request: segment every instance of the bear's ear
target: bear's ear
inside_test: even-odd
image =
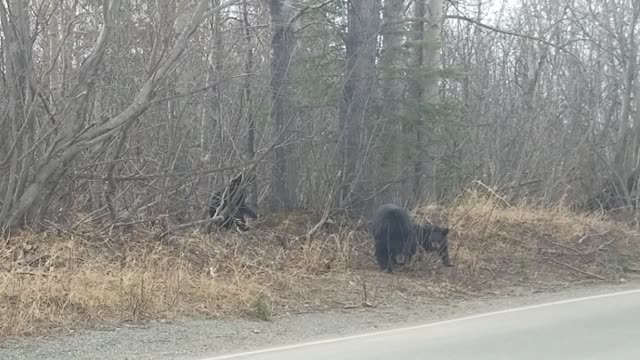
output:
[[[442,232],[443,236],[447,236],[448,232],[449,232],[449,228],[447,227],[445,227]]]

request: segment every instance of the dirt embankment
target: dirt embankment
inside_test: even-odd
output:
[[[417,217],[447,224],[452,228],[450,250],[456,267],[444,269],[435,257],[420,253],[413,264],[391,275],[379,272],[372,257],[372,243],[368,235],[351,224],[333,224],[308,239],[303,236],[315,223],[299,212],[276,219],[247,234],[223,234],[207,236],[196,230],[157,240],[149,230],[139,229],[125,235],[95,236],[90,229],[61,230],[38,234],[25,233],[11,237],[0,253],[0,336],[41,334],[51,330],[112,325],[154,319],[248,317],[268,320],[275,314],[296,313],[330,309],[374,308],[496,295],[505,289],[544,290],[587,282],[619,282],[640,269],[640,232],[623,224],[600,217],[575,214],[561,207],[541,209],[524,206],[512,206],[482,196],[472,195],[448,207],[425,207],[417,210]]]

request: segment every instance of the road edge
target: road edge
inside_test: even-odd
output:
[[[470,315],[416,325],[402,327],[341,337],[319,340],[302,342],[293,344],[242,352],[228,354],[211,357],[199,358],[199,360],[219,360],[232,359],[247,356],[267,353],[300,348],[310,346],[319,345],[375,336],[404,331],[428,328],[458,322],[504,314],[572,303],[588,301],[610,297],[621,296],[640,293],[640,287],[635,289],[619,291],[560,300],[546,302],[537,304],[522,306],[500,310]]]

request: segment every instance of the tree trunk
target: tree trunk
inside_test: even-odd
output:
[[[7,124],[1,130],[1,141],[12,151],[9,162],[9,172],[6,185],[1,189],[4,194],[0,211],[0,225],[4,225],[4,220],[10,215],[10,211],[16,204],[17,197],[23,192],[31,172],[33,158],[29,156],[19,156],[21,152],[27,152],[33,145],[34,121],[31,109],[34,92],[30,85],[33,75],[31,36],[29,29],[29,8],[28,1],[19,0],[7,1],[7,6],[0,2],[0,18],[4,37],[5,73],[5,78],[8,89],[8,106],[7,111],[8,119],[0,124]]]
[[[246,54],[244,66],[245,76],[241,99],[241,109],[244,113],[245,119],[247,123],[247,144],[246,153],[249,160],[255,160],[255,120],[253,116],[251,85],[251,78],[249,74],[253,71],[253,50],[251,38],[249,17],[247,0],[242,0],[244,38],[246,49]],[[257,204],[257,190],[257,185],[254,181],[249,184],[249,193],[248,202],[255,207]]]
[[[366,173],[364,158],[365,133],[368,117],[368,110],[376,77],[375,64],[377,45],[377,35],[379,27],[379,14],[380,4],[378,0],[350,0],[348,11],[348,32],[345,39],[347,62],[345,73],[345,84],[343,88],[343,100],[340,111],[340,132],[339,153],[342,166],[341,188],[339,194],[339,207],[345,209],[354,209],[363,206],[364,196],[360,180]]]
[[[425,85],[426,79],[423,74],[425,66],[425,61],[424,57],[425,49],[425,22],[421,20],[416,20],[413,27],[414,52],[413,57],[413,65],[417,75],[411,78],[410,94],[413,99],[416,113],[412,126],[405,128],[408,137],[415,133],[415,143],[407,150],[408,160],[413,163],[413,176],[412,193],[414,199],[420,200],[422,177],[422,160],[421,155],[423,151],[422,136],[423,138],[422,129],[424,123],[423,104],[425,100]],[[414,15],[416,19],[424,19],[426,14],[425,0],[416,0],[414,4]],[[412,145],[412,142],[407,143]]]
[[[640,12],[640,0],[633,0],[633,12],[629,26],[629,32],[626,38],[627,42],[626,48],[628,52],[622,56],[626,61],[624,75],[624,89],[623,93],[621,114],[619,122],[618,144],[614,159],[615,180],[612,183],[618,183],[616,189],[625,200],[628,206],[632,200],[630,192],[632,191],[637,181],[629,177],[634,173],[634,169],[637,165],[637,153],[639,136],[634,136],[630,130],[630,122],[631,106],[635,88],[634,84],[637,74],[637,61],[636,26]],[[640,133],[640,130],[634,129],[636,134]],[[631,184],[631,188],[627,187]]]
[[[271,93],[272,105],[270,116],[274,127],[274,134],[277,144],[274,150],[274,157],[272,168],[271,194],[272,198],[271,205],[273,209],[291,208],[296,206],[296,198],[297,174],[294,156],[295,143],[293,133],[293,116],[290,106],[290,86],[289,81],[291,60],[294,47],[294,36],[291,22],[291,7],[281,0],[270,0],[270,8],[272,31]]]
[[[378,168],[370,170],[380,172],[384,181],[382,185],[388,189],[380,194],[377,199],[382,203],[395,202],[403,198],[403,187],[398,185],[397,181],[406,168],[403,162],[403,147],[406,141],[402,129],[404,121],[404,110],[402,104],[403,88],[403,58],[405,54],[403,50],[403,39],[406,34],[403,21],[404,0],[389,0],[384,2],[383,15],[384,30],[382,34],[383,42],[383,48],[380,56],[382,84],[382,130],[379,136],[381,140],[380,163],[376,164]],[[397,182],[389,187],[386,182]]]
[[[413,198],[417,201],[423,201],[425,196],[432,196],[436,194],[433,163],[425,147],[425,124],[427,120],[424,115],[435,116],[439,100],[439,75],[442,16],[442,0],[430,0],[427,7],[424,0],[416,0],[414,7],[414,14],[416,19],[429,19],[426,28],[424,21],[416,21],[414,25],[414,59],[413,63],[417,76],[412,77],[410,90],[416,109],[415,120],[409,129],[411,133],[415,134],[415,142],[412,149],[409,149],[410,158],[413,163]],[[429,188],[425,183],[425,178],[429,178]],[[435,119],[429,119],[432,123]]]

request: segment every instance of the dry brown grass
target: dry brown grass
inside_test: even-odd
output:
[[[415,263],[391,275],[378,272],[372,257],[371,241],[367,234],[345,225],[320,233],[309,242],[302,236],[313,223],[307,215],[289,215],[271,222],[248,234],[222,234],[208,236],[196,231],[157,241],[145,228],[126,235],[94,236],[89,228],[69,233],[48,232],[36,234],[26,232],[12,237],[0,252],[0,336],[39,334],[52,329],[108,324],[157,318],[247,316],[267,320],[275,313],[319,310],[331,307],[373,306],[414,301],[435,301],[513,286],[535,287],[561,283],[567,284],[594,279],[618,280],[624,269],[635,269],[640,261],[640,233],[622,224],[593,216],[578,215],[562,207],[542,209],[525,206],[509,206],[490,197],[474,193],[445,208],[425,207],[418,209],[418,216],[451,226],[451,250],[456,266],[445,270],[437,261],[423,261],[427,254],[421,254]]]
[[[449,224],[452,228],[451,241],[455,249],[458,265],[454,274],[455,280],[476,287],[487,282],[502,281],[525,283],[535,282],[539,283],[580,279],[615,280],[626,270],[631,269],[640,261],[640,232],[626,225],[599,215],[577,214],[563,205],[547,208],[507,204],[500,199],[474,192],[461,199],[453,206],[442,208],[425,207],[417,210],[420,215]]]

